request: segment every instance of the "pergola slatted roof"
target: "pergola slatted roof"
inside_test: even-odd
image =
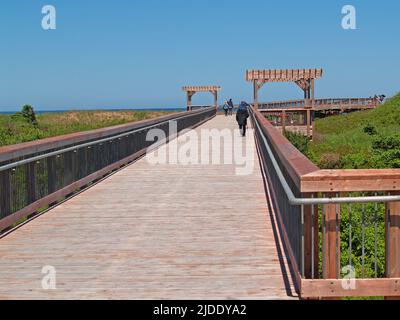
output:
[[[295,69],[291,70],[285,69],[273,69],[271,70],[247,70],[246,75],[246,81],[250,81],[259,80],[265,82],[290,82],[297,81],[314,79],[318,79],[322,77],[323,73],[323,69]]]
[[[184,86],[183,89],[183,91],[192,92],[203,92],[216,91],[220,91],[221,89],[221,87],[219,86]]]

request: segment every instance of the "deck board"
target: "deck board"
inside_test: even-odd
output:
[[[254,142],[250,139],[255,162],[254,172],[246,176],[235,175],[235,165],[172,165],[166,164],[151,166],[146,157],[120,171],[96,185],[21,227],[0,240],[0,299],[289,299],[295,297],[290,278],[282,268],[286,261],[278,255],[279,239],[275,239]],[[41,286],[42,277],[41,270],[44,265],[55,266],[57,273],[57,290],[43,290]],[[237,129],[233,117],[218,116],[195,130],[218,128]],[[156,152],[167,152],[165,145]],[[289,283],[283,281],[287,276]]]

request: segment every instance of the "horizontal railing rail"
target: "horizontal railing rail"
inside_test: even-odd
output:
[[[202,110],[179,113],[141,122],[75,134],[46,139],[23,144],[0,148],[0,159],[4,162],[0,163],[0,232],[12,226],[23,219],[77,191],[81,188],[105,176],[145,154],[148,149],[160,143],[160,141],[147,141],[146,137],[149,131],[153,129],[163,130],[167,140],[184,130],[197,126],[215,116],[216,112],[215,108],[208,108]],[[171,122],[176,122],[176,128],[169,129]]]
[[[303,298],[314,298],[356,296],[377,296],[396,297],[400,296],[400,169],[376,170],[321,170],[297,150],[265,117],[259,110],[251,108],[251,115],[255,125],[256,140],[267,182],[272,209],[275,213],[280,224],[283,238],[290,261],[295,271],[295,278],[299,292]],[[354,286],[347,286],[349,274],[354,281]]]
[[[277,101],[262,103],[258,103],[259,108],[260,110],[279,109],[293,109],[300,108],[298,109],[309,108],[316,109],[335,108],[342,109],[361,108],[373,108],[378,106],[382,103],[379,99],[375,98],[331,98],[327,99],[305,99],[282,101]]]
[[[203,109],[206,108],[213,107],[215,106],[207,105],[192,105],[191,104],[190,109],[194,111],[195,110]],[[223,111],[223,105],[218,105],[217,107],[218,111]],[[233,108],[235,111],[239,108],[239,104],[234,104],[234,108]]]
[[[215,106],[209,105],[191,105],[190,108],[191,111],[201,110],[202,109],[214,107],[215,109]]]

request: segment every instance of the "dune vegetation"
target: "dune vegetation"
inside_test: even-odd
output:
[[[101,128],[149,119],[165,115],[171,111],[136,111],[132,110],[122,111],[74,111],[55,113],[45,113],[36,115],[31,106],[24,106],[21,112],[11,115],[0,114],[0,146],[15,144],[76,132]]]
[[[286,133],[286,135],[292,143],[312,161],[322,169],[347,169],[400,168],[400,93],[392,98],[387,100],[384,104],[375,110],[358,112],[337,116],[333,116],[322,119],[317,119],[315,123],[315,130],[313,142],[308,141],[305,137],[290,133]]]

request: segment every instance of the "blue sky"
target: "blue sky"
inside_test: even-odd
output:
[[[186,97],[180,88],[184,85],[218,84],[223,87],[221,99],[231,97],[235,100],[252,100],[252,86],[244,80],[245,69],[262,68],[324,68],[324,77],[317,82],[316,97],[362,97],[382,93],[392,95],[399,91],[400,57],[399,31],[400,27],[400,2],[391,0],[346,1],[296,0],[271,1],[267,0],[170,0],[166,1],[156,0],[100,0],[2,0],[0,14],[0,110],[18,108],[27,102],[38,109],[62,109],[88,107],[149,107],[184,106]],[[302,98],[302,93],[293,83],[281,84],[267,84],[262,90],[261,101]],[[57,10],[57,31],[44,31],[41,27],[42,5],[53,4]],[[357,8],[357,30],[346,31],[341,28],[341,8],[348,3]],[[194,97],[194,103],[211,103],[211,95],[203,94]]]

